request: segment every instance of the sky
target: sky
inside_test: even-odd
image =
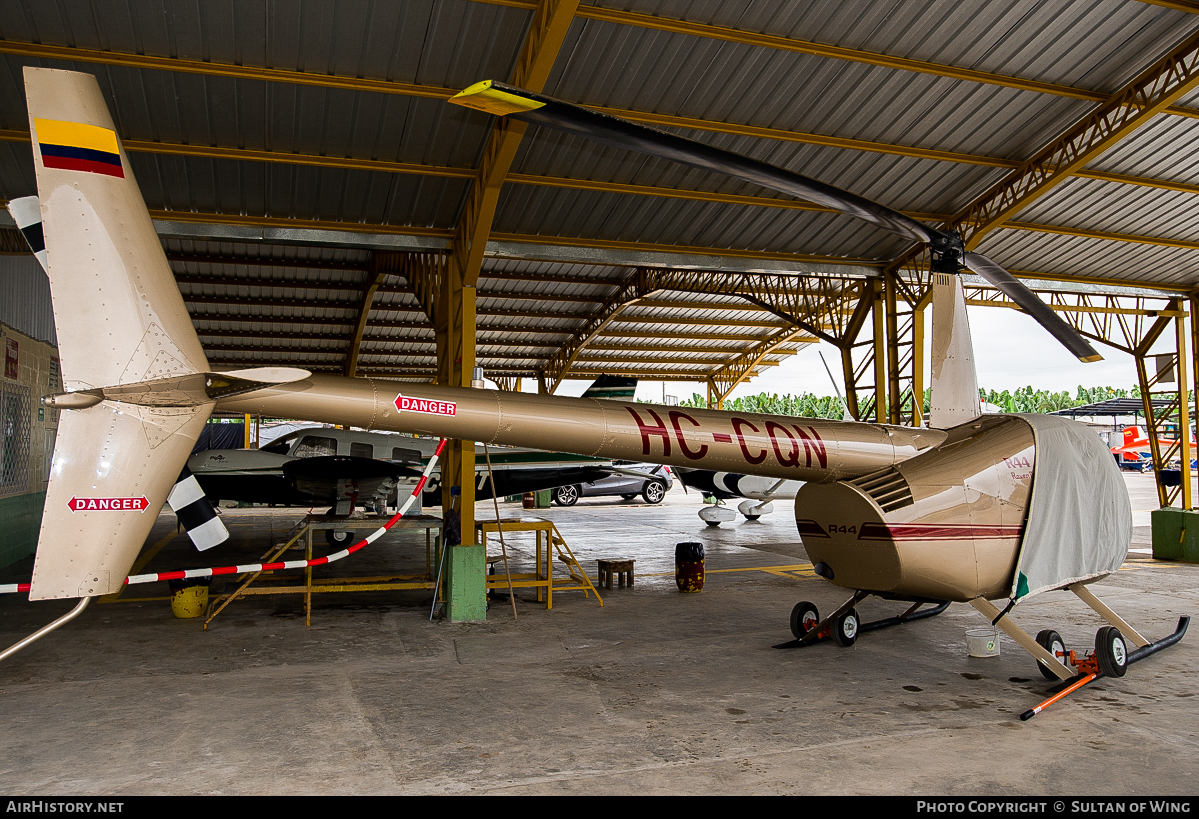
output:
[[[1137,383],[1133,357],[1105,345],[1095,345],[1105,360],[1088,364],[1080,362],[1028,316],[1013,309],[970,306],[968,310],[980,388],[999,392],[1031,386],[1036,390],[1067,391],[1073,395],[1079,386],[1092,387],[1106,386],[1130,389]],[[769,393],[798,395],[807,392],[822,396],[834,394],[834,389],[820,359],[821,352],[836,378],[840,376],[840,353],[833,345],[823,342],[808,347],[735,389],[731,397]],[[701,382],[644,382],[638,385],[637,398],[662,403],[664,394],[686,400],[695,392],[706,396],[706,386]],[[559,395],[581,395],[590,381],[567,381],[557,390]],[[931,334],[931,309],[925,324]],[[931,371],[926,357],[926,382]],[[843,392],[844,386],[838,381],[837,388]]]

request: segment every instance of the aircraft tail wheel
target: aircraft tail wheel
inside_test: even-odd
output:
[[[817,607],[810,602],[804,601],[796,604],[790,615],[790,626],[792,633],[796,639],[801,639],[813,628],[818,625],[820,621]]]
[[[1128,654],[1127,647],[1118,629],[1112,626],[1105,626],[1097,631],[1095,643],[1095,654],[1100,670],[1104,676],[1113,677],[1123,677],[1127,670]]]
[[[1066,665],[1067,652],[1064,641],[1056,631],[1047,629],[1039,632],[1036,637],[1036,642],[1050,653],[1060,658],[1061,664]],[[1057,682],[1058,678],[1046,665],[1038,660],[1038,669],[1047,680]]]
[[[844,647],[852,646],[857,640],[860,624],[860,620],[856,609],[851,609],[838,617],[832,624],[832,638],[837,645]]]

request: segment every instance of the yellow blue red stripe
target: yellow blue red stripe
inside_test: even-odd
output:
[[[89,172],[124,178],[118,140],[114,131],[97,126],[63,121],[35,118],[35,129],[44,167]]]

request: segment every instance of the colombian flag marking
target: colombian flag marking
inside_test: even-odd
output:
[[[63,121],[35,118],[35,127],[44,167],[89,172],[124,178],[118,141],[114,131],[96,126]]]

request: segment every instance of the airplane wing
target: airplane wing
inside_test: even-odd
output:
[[[313,502],[332,506],[344,501],[363,502],[388,494],[395,485],[397,478],[404,476],[421,477],[421,470],[375,459],[349,456],[321,456],[295,459],[283,465],[282,470],[298,499],[305,503]]]
[[[575,484],[587,483],[607,477],[614,473],[611,469],[598,466],[586,466],[588,467],[507,469],[495,471],[494,476],[497,494],[501,497],[527,493]],[[483,484],[477,488],[476,500],[484,500],[491,498],[491,483],[485,472],[481,473]]]

